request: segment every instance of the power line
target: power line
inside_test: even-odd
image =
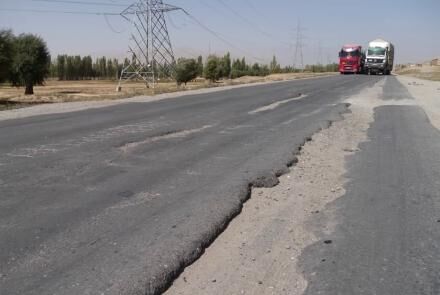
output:
[[[262,29],[256,24],[250,21],[250,20],[243,16],[238,12],[230,6],[226,4],[223,0],[216,0],[232,13],[235,15],[255,30],[256,30],[267,37],[271,39],[289,46],[291,45],[291,43],[279,40],[279,39],[270,33],[267,32]]]
[[[104,16],[106,23],[111,30],[116,33],[121,33],[124,31],[116,31],[106,16],[122,16],[130,14],[135,15],[145,13],[149,9],[136,9],[137,13],[133,10],[126,10],[122,13],[106,12],[77,11],[54,10],[38,9],[24,9],[4,8],[0,8],[0,11],[18,12],[29,13],[43,13],[64,14],[87,15],[93,15]],[[254,59],[261,62],[265,62],[265,59],[255,56],[250,52],[236,45],[228,40],[219,33],[208,27],[194,16],[186,11],[181,9],[185,14],[188,17],[195,23],[224,43],[231,47],[248,55]],[[85,5],[101,5],[120,6],[120,4],[116,4],[115,1],[109,0],[112,3],[98,2],[90,2],[70,0],[31,0],[34,1],[60,3],[67,3]],[[166,5],[162,4],[162,1],[155,0],[154,2],[159,4],[159,6],[163,6],[164,12],[176,9],[170,5]],[[164,25],[162,20],[160,25]],[[168,43],[169,41],[164,42]]]
[[[120,13],[102,12],[96,12],[76,11],[70,11],[50,10],[46,10],[26,9],[16,9],[0,8],[0,11],[19,12],[23,12],[40,13],[54,13],[65,14],[94,15],[120,15]]]
[[[169,14],[166,15],[166,16],[172,27],[176,29],[177,30],[181,30],[185,27],[188,25],[185,23],[183,25],[179,26],[175,23]]]
[[[98,5],[105,6],[125,7],[127,6],[123,4],[110,3],[102,2],[91,2],[79,1],[61,0],[33,0],[31,1],[38,2],[43,2],[58,3],[77,4],[83,5],[87,5],[100,6]]]
[[[251,1],[247,0],[246,0],[243,2],[247,4],[246,5],[252,9],[256,14],[262,17],[265,17],[260,11],[256,9],[254,5],[253,5]]]
[[[112,32],[119,34],[123,33],[127,30],[125,29],[124,29],[120,31],[116,30],[111,24],[108,18],[108,15],[104,15],[104,18],[108,27],[109,27]]]
[[[263,62],[265,62],[265,60],[261,58],[255,56],[251,53],[248,51],[237,46],[223,37],[222,38],[221,34],[215,31],[208,27],[192,15],[187,12],[186,10],[182,10],[187,16],[202,28],[226,44],[237,50],[238,50],[248,55],[256,60]]]

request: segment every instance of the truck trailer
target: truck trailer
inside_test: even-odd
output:
[[[355,73],[357,74],[362,72],[364,67],[364,54],[362,50],[362,46],[355,44],[348,44],[343,46],[339,53],[339,72],[342,74],[351,73]]]
[[[389,75],[393,69],[394,57],[394,45],[391,43],[382,39],[377,39],[370,42],[366,53],[365,70],[367,74],[375,74],[380,73],[385,75]]]

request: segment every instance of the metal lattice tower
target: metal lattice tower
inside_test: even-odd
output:
[[[134,28],[130,37],[129,52],[129,63],[125,64],[120,76],[118,90],[121,91],[121,83],[132,80],[144,81],[148,88],[151,84],[154,87],[156,80],[158,79],[172,76],[174,72],[175,60],[165,18],[165,13],[172,11],[182,9],[172,5],[166,4],[161,0],[141,0],[131,5],[121,13],[121,16],[133,24]]]
[[[298,66],[297,65],[297,59],[299,54],[301,65],[301,69],[304,69],[303,47],[304,46],[303,41],[304,36],[303,35],[303,30],[305,30],[301,27],[301,23],[299,19],[298,22],[296,30],[296,39],[295,46],[294,63],[294,67]]]

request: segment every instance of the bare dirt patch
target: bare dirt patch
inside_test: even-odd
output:
[[[155,89],[151,88],[147,88],[145,84],[140,82],[132,82],[123,84],[121,93],[116,91],[117,81],[104,80],[82,81],[64,81],[48,80],[44,86],[38,86],[34,87],[35,94],[30,96],[25,96],[23,88],[18,88],[5,85],[0,86],[0,100],[6,101],[23,102],[44,102],[48,103],[99,100],[111,100],[132,97],[142,95],[146,95],[150,96],[156,94],[172,92],[188,89],[197,89],[206,86],[204,81],[188,83],[187,87],[178,87],[175,82],[162,83],[158,83]]]
[[[290,73],[272,74],[265,77],[248,76],[244,76],[239,78],[233,79],[231,82],[232,84],[249,83],[265,82],[282,81],[311,78],[316,77],[333,75],[340,74],[338,73],[309,73],[305,72],[303,73]]]
[[[210,83],[202,79],[198,79],[185,85],[177,86],[175,82],[161,82],[156,84],[155,88],[147,88],[145,84],[140,82],[131,82],[123,84],[121,93],[116,91],[118,81],[103,80],[81,81],[64,81],[50,80],[43,86],[34,86],[35,95],[25,96],[23,88],[12,87],[4,84],[0,86],[0,101],[4,101],[26,103],[51,103],[62,102],[91,101],[112,100],[132,97],[137,96],[151,96],[159,94],[190,90],[231,85],[237,85],[251,83],[281,81],[309,78],[329,75],[332,73],[293,73],[291,74],[275,74],[264,77],[255,77],[247,76],[231,80],[223,80],[216,83]]]
[[[427,114],[433,126],[440,130],[440,82],[436,81],[428,81],[412,77],[402,76],[397,76],[398,80],[407,88],[409,92],[415,99],[418,105],[422,106]]]
[[[426,80],[436,81],[440,81],[440,66],[429,66],[425,65],[421,67],[415,67],[407,68],[397,71],[395,72],[400,75],[413,77]]]

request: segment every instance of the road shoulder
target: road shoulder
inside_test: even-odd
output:
[[[233,220],[227,228],[206,251],[202,257],[183,272],[166,294],[302,294],[307,287],[307,282],[297,264],[301,253],[306,248],[320,239],[309,227],[319,219],[325,231],[332,232],[335,226],[330,219],[322,223],[323,216],[330,216],[332,212],[326,212],[326,206],[344,194],[345,157],[355,152],[361,142],[366,140],[366,131],[373,119],[373,104],[363,104],[367,100],[374,101],[380,98],[382,81],[374,87],[367,89],[357,96],[350,98],[352,113],[344,114],[345,120],[333,123],[331,127],[314,135],[311,141],[307,142],[298,156],[298,162],[289,173],[280,177],[280,185],[270,189],[253,189],[251,198],[244,206],[241,214]]]

